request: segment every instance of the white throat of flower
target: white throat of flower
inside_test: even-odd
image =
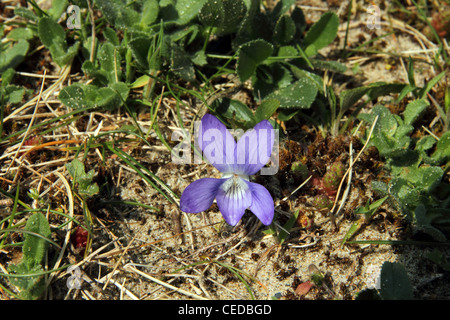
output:
[[[221,177],[227,179],[221,186],[221,187],[228,196],[233,198],[236,199],[242,199],[249,188],[247,184],[244,180],[249,180],[249,177],[246,175],[240,175],[233,173],[224,173]]]

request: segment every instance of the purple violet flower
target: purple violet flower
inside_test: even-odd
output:
[[[249,176],[257,173],[269,161],[274,143],[274,130],[269,121],[264,120],[255,125],[254,129],[248,131],[236,142],[231,134],[224,125],[214,115],[207,114],[202,118],[199,131],[198,144],[207,160],[222,173],[222,179],[210,178],[203,178],[193,182],[183,191],[180,200],[180,207],[182,211],[189,213],[197,213],[207,210],[212,204],[215,198],[220,211],[228,225],[235,226],[243,216],[246,209],[250,209],[265,226],[271,224],[274,214],[274,202],[268,190],[261,185],[249,181]]]

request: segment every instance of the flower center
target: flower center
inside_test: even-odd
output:
[[[225,175],[224,173],[223,178],[229,178],[222,184],[222,186],[221,187],[228,196],[236,199],[237,198],[243,198],[245,193],[248,189],[248,186],[243,179],[244,179],[248,180],[248,176],[241,176],[237,174],[230,174],[226,177],[226,173]]]

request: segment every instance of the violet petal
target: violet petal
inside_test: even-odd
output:
[[[232,172],[234,161],[235,163],[235,155],[236,143],[233,137],[224,124],[214,116],[210,114],[205,114],[202,119],[199,131],[198,144],[203,153],[203,154],[208,161],[221,172]]]
[[[251,192],[252,202],[251,206],[249,208],[258,218],[264,225],[271,225],[274,215],[274,202],[272,197],[267,189],[263,186],[259,184],[246,181],[247,185],[248,185]]]
[[[274,130],[269,121],[263,120],[256,125],[252,130],[248,130],[237,142],[236,153],[237,163],[234,168],[234,172],[241,174],[252,175],[256,174],[269,161],[273,148],[275,135]]]
[[[190,213],[198,213],[207,210],[212,204],[215,198],[220,187],[227,179],[204,178],[195,181],[190,184],[183,192],[180,199],[180,209],[185,212]]]

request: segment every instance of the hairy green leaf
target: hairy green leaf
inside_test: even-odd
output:
[[[319,20],[311,26],[304,39],[303,46],[305,54],[309,57],[317,54],[319,50],[329,45],[336,37],[339,24],[339,19],[337,15],[333,12],[328,12],[323,14]]]
[[[241,46],[238,51],[238,58],[237,73],[239,77],[241,82],[243,82],[250,78],[254,73],[259,65],[273,53],[273,45],[264,40],[259,39],[257,40],[251,41]]]

